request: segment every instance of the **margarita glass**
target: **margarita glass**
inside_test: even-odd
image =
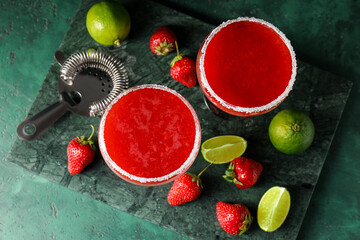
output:
[[[134,184],[148,186],[154,186],[168,183],[187,171],[194,161],[199,151],[201,140],[201,132],[199,120],[194,110],[190,104],[185,98],[175,91],[164,86],[149,84],[134,87],[123,92],[109,105],[101,118],[98,137],[100,150],[105,161],[112,171],[124,180]]]
[[[292,88],[295,81],[296,71],[296,61],[295,54],[289,40],[285,36],[281,31],[271,24],[263,20],[252,18],[242,17],[222,23],[207,36],[199,50],[197,58],[197,75],[201,89],[207,99],[212,105],[212,111],[223,111],[228,114],[238,116],[256,116],[270,111],[279,105],[288,95]]]

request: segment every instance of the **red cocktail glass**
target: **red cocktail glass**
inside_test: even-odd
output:
[[[295,81],[296,71],[296,61],[295,54],[289,40],[285,36],[280,30],[271,24],[265,21],[260,19],[240,17],[236,19],[225,22],[216,28],[207,36],[199,50],[197,58],[197,75],[199,82],[208,104],[210,104],[213,112],[220,111],[235,116],[242,116],[244,117],[260,115],[268,112],[277,107],[288,95],[292,89]]]
[[[198,153],[201,141],[201,132],[199,120],[194,110],[190,104],[185,98],[175,91],[164,86],[149,84],[134,87],[122,93],[108,106],[101,119],[100,123],[98,137],[100,150],[105,161],[112,171],[124,180],[134,184],[146,186],[155,186],[168,183],[187,171],[194,161]]]

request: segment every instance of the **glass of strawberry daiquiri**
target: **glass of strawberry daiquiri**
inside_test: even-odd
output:
[[[194,161],[199,151],[201,140],[201,132],[199,120],[193,108],[185,98],[175,91],[167,87],[153,84],[135,86],[127,90],[122,93],[108,106],[103,115],[100,122],[98,138],[101,153],[106,163],[115,174],[127,181],[134,184],[146,186],[156,186],[170,182],[187,171]]]
[[[198,80],[201,88],[205,96],[205,101],[208,107],[217,115],[226,117],[237,116],[247,117],[260,115],[268,112],[277,107],[288,95],[292,89],[295,81],[296,71],[296,61],[295,54],[289,40],[285,36],[279,29],[264,20],[244,17],[240,17],[223,23],[214,29],[203,42],[198,53],[196,66]]]

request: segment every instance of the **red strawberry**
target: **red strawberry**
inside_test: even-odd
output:
[[[252,187],[257,181],[263,169],[263,166],[258,162],[254,160],[248,158],[242,157],[237,157],[239,158],[235,158],[230,164],[229,167],[225,172],[225,174],[224,179],[230,182],[235,182],[236,186],[242,189],[244,189]]]
[[[201,174],[207,170],[212,164],[209,164],[208,166],[197,175],[190,173],[186,173],[182,175],[176,179],[175,180],[168,194],[168,201],[170,205],[177,206],[197,199],[200,195],[202,191],[202,183],[200,178]]]
[[[168,194],[168,201],[170,205],[176,206],[192,201],[196,199],[200,196],[202,189],[201,182],[200,178],[197,177],[197,175],[189,173],[185,173],[175,180]]]
[[[228,233],[234,235],[241,235],[249,229],[253,219],[250,212],[246,206],[242,204],[231,204],[219,201],[216,206],[216,210],[217,218],[219,222],[221,227]]]
[[[163,26],[159,27],[151,37],[150,40],[150,48],[152,52],[158,55],[166,55],[170,52],[172,52],[175,48],[176,35],[167,27]]]
[[[95,126],[91,125],[92,129],[92,132],[89,138],[82,136],[74,138],[68,145],[67,149],[68,163],[68,170],[71,175],[73,175],[79,173],[89,164],[93,161],[95,153],[95,146],[93,140],[91,139],[94,134],[94,127]]]
[[[188,87],[192,87],[196,85],[196,64],[194,60],[190,58],[180,54],[179,53],[177,42],[175,42],[176,47],[177,51],[177,56],[172,60],[171,65],[170,73],[172,78],[180,82],[186,86]]]

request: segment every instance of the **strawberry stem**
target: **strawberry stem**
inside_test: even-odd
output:
[[[92,129],[92,132],[90,136],[90,137],[83,136],[77,137],[77,142],[81,143],[81,145],[83,145],[90,144],[88,145],[92,148],[91,149],[95,151],[96,148],[95,147],[94,141],[91,139],[93,136],[95,132],[95,129],[93,125],[91,123],[90,125]]]
[[[178,45],[176,40],[175,43],[177,53],[177,57],[176,55],[170,64],[171,67],[173,67],[177,61],[181,60],[183,57],[183,55],[179,53],[179,50]]]
[[[192,181],[194,182],[196,181],[198,186],[202,188],[203,188],[201,179],[200,178],[200,177],[202,174],[203,173],[214,163],[212,163],[210,164],[197,175],[190,173],[185,173],[192,177]]]
[[[90,136],[88,137],[88,141],[91,140],[92,136],[93,137],[95,130],[94,126],[91,124],[90,125],[92,129],[92,132]]]
[[[214,162],[211,163],[198,174],[197,177],[199,177],[210,167],[213,163]]]
[[[178,57],[180,55],[178,45],[176,40],[175,42],[175,43],[177,54]]]

